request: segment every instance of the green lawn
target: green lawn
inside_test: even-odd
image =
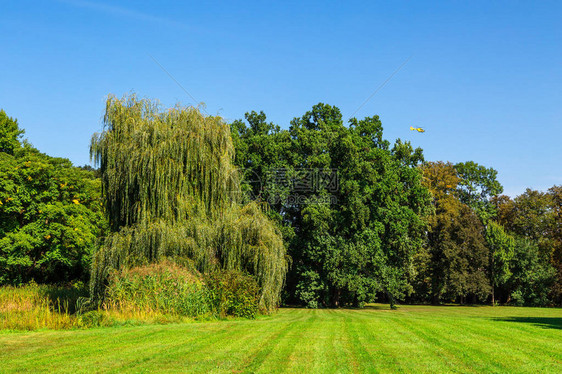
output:
[[[361,310],[346,309],[332,310],[281,309],[277,314],[252,321],[245,320],[128,327],[98,328],[87,330],[23,332],[0,332],[0,372],[151,372],[155,371],[186,372],[279,372],[283,371],[304,373],[327,372],[526,372],[562,372],[562,309],[550,309],[502,307],[404,306],[394,312],[386,306],[375,306]]]

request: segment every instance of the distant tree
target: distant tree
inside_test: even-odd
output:
[[[514,244],[513,239],[509,234],[505,232],[502,226],[490,221],[498,216],[497,203],[499,200],[498,196],[503,192],[503,188],[497,180],[497,171],[492,168],[487,168],[472,161],[456,164],[455,168],[460,178],[458,191],[460,200],[471,208],[478,216],[486,228],[486,240],[489,253],[489,264],[488,268],[491,285],[491,290],[492,304],[495,304],[495,287],[505,283],[510,276],[509,269],[509,262],[513,253],[513,248]],[[500,213],[504,215],[509,213],[505,210]]]
[[[560,186],[554,186],[546,192],[528,189],[522,194],[513,199],[506,197],[500,197],[494,200],[494,204],[498,207],[498,220],[511,232],[519,237],[528,239],[538,245],[539,263],[548,262],[556,269],[555,281],[552,285],[551,296],[557,303],[562,303],[562,243],[560,230],[562,218],[561,209],[562,194]]]
[[[556,271],[555,281],[552,289],[553,297],[557,304],[562,306],[562,186],[553,186],[548,191],[551,201],[551,206],[552,220],[548,230],[548,236],[551,238],[552,246],[551,262]]]
[[[492,305],[495,305],[495,289],[505,284],[509,279],[512,274],[510,270],[511,266],[511,261],[514,254],[515,242],[512,236],[505,232],[504,228],[496,222],[490,221],[487,227],[486,234],[486,241],[488,245],[489,252],[489,268],[491,288],[491,297]]]
[[[460,211],[460,215],[457,221],[452,224],[453,230],[452,238],[457,245],[458,251],[455,255],[451,256],[450,284],[447,291],[450,296],[457,297],[462,301],[471,296],[473,301],[485,299],[487,291],[489,292],[489,280],[486,273],[486,260],[489,256],[484,238],[484,228],[477,216],[471,209],[463,205]]]
[[[101,176],[101,174],[100,169],[97,169],[93,167],[90,165],[82,165],[84,166],[79,166],[77,167],[83,170],[93,172],[96,178],[100,178]]]
[[[458,163],[454,166],[460,178],[458,187],[459,193],[459,199],[465,204],[472,208],[485,225],[488,220],[496,215],[495,205],[491,203],[490,199],[502,193],[503,188],[497,180],[497,171],[492,168],[487,168],[472,161],[462,163]]]
[[[515,220],[515,204],[513,200],[509,196],[505,195],[499,195],[491,198],[491,202],[494,206],[496,210],[496,214],[495,221],[502,225],[507,231],[514,232],[512,226]]]
[[[506,219],[507,229],[521,236],[540,242],[540,246],[547,252],[550,245],[548,237],[549,229],[553,223],[553,213],[551,196],[547,193],[531,189],[527,189],[524,193],[518,196],[514,199],[512,204],[505,206],[503,210],[511,209],[511,219]]]
[[[531,239],[518,237],[515,241],[513,260],[510,263],[510,269],[511,275],[508,282],[503,286],[507,288],[508,300],[515,305],[542,306],[547,306],[550,302],[549,296],[555,277],[555,270],[548,260],[541,256],[538,245]]]
[[[440,162],[427,162],[422,168],[424,175],[424,182],[433,195],[434,214],[427,216],[428,232],[427,253],[417,265],[418,271],[418,292],[429,292],[432,303],[438,303],[443,299],[454,301],[458,299],[462,302],[469,296],[479,299],[488,294],[489,286],[485,270],[488,264],[488,255],[484,239],[484,227],[473,211],[459,200],[457,186],[460,180],[452,164]]]

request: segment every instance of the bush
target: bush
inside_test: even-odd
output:
[[[167,261],[165,262],[111,272],[104,305],[105,309],[134,310],[140,310],[148,313],[155,312],[161,312],[165,314],[172,314],[197,318],[206,315],[210,315],[212,311],[208,289],[202,281],[200,275],[194,270]]]
[[[207,276],[206,281],[211,297],[213,307],[220,317],[223,318],[228,315],[237,316],[235,317],[255,318],[259,310],[259,286],[254,277],[235,270],[230,270],[226,271],[217,271]]]
[[[100,311],[96,310],[90,311],[82,314],[78,317],[79,325],[85,327],[90,327],[109,326],[111,325],[110,320],[107,315]]]
[[[326,295],[326,288],[321,279],[318,273],[314,271],[306,271],[301,274],[301,281],[297,284],[296,291],[297,296],[303,304],[308,308],[314,309],[319,307],[321,303],[322,299],[322,295]]]
[[[517,291],[513,291],[511,295],[511,305],[518,306],[520,307],[525,305],[525,300],[521,290],[515,290]]]
[[[549,292],[554,281],[555,271],[546,256],[541,256],[538,244],[527,239],[517,238],[515,248],[515,257],[516,261],[512,261],[511,268],[512,275],[508,282],[508,287],[512,289],[510,303],[519,306],[546,306],[550,303],[549,296]]]

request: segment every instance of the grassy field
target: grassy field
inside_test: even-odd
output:
[[[562,310],[506,307],[403,306],[397,311],[388,310],[388,306],[375,306],[360,310],[347,309],[329,310],[281,309],[277,314],[254,320],[240,320],[90,329],[85,330],[20,332],[0,332],[0,372],[151,372],[155,371],[176,372],[343,372],[510,372],[562,372]]]

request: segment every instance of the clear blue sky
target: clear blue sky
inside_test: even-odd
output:
[[[427,160],[473,161],[496,168],[506,193],[515,196],[528,187],[543,190],[562,181],[562,2],[481,1],[415,2],[305,2],[199,2],[79,0],[27,1],[3,1],[0,5],[0,107],[19,121],[31,143],[47,154],[69,158],[78,166],[89,162],[88,146],[92,133],[100,130],[105,98],[110,93],[120,96],[133,91],[142,96],[159,99],[164,105],[193,104],[192,100],[148,55],[153,55],[198,102],[206,102],[208,113],[221,115],[229,121],[243,117],[248,110],[263,110],[270,120],[287,129],[291,118],[301,115],[319,101],[338,106],[346,119],[411,55],[410,60],[355,116],[380,115],[387,139],[401,138],[423,148]],[[426,128],[425,135],[409,131],[410,125]]]

